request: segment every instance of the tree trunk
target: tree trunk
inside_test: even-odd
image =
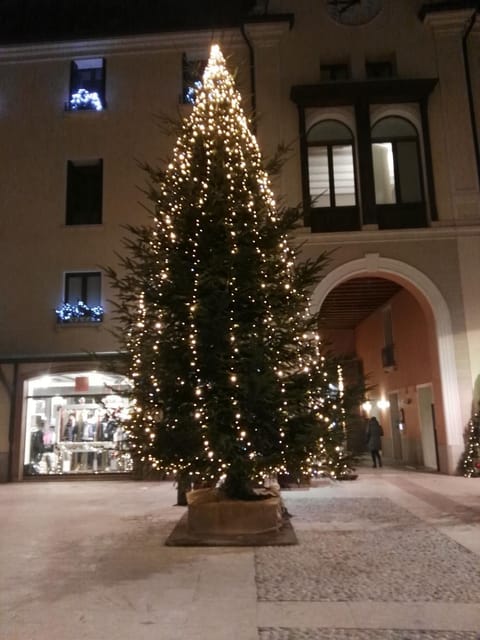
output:
[[[191,489],[190,485],[191,483],[188,474],[184,472],[180,472],[177,477],[177,506],[187,506],[187,502],[186,495],[187,491]]]

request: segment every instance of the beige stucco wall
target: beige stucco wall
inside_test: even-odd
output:
[[[163,163],[171,152],[174,139],[158,129],[154,116],[159,113],[175,119],[188,114],[189,109],[178,106],[181,87],[181,55],[185,51],[204,57],[212,40],[222,43],[229,67],[236,71],[246,110],[250,109],[249,49],[238,29],[217,32],[171,34],[126,40],[68,43],[0,49],[0,72],[2,79],[0,160],[2,168],[0,191],[2,226],[0,238],[5,277],[0,282],[0,297],[4,302],[0,322],[0,356],[116,350],[117,345],[111,334],[112,322],[109,282],[103,281],[104,324],[93,327],[57,327],[53,310],[62,300],[64,271],[96,270],[103,265],[116,265],[125,223],[142,223],[148,216],[139,204],[144,178],[136,160]],[[285,21],[274,25],[251,24],[246,31],[254,46],[258,139],[265,156],[270,157],[280,142],[291,146],[292,153],[274,184],[278,199],[294,206],[301,201],[301,175],[298,138],[298,113],[289,95],[292,85],[319,83],[321,63],[350,62],[354,80],[365,79],[365,61],[394,57],[400,78],[440,78],[429,102],[429,117],[435,189],[440,220],[431,229],[363,232],[312,236],[307,228],[297,236],[304,242],[304,256],[314,256],[324,250],[334,250],[328,269],[333,269],[371,253],[398,260],[421,271],[434,283],[447,303],[451,319],[461,416],[455,429],[459,434],[471,413],[472,399],[480,400],[480,349],[478,277],[479,267],[480,205],[470,123],[466,111],[461,35],[468,13],[462,12],[450,24],[422,23],[417,17],[422,1],[384,2],[384,8],[372,23],[351,29],[334,24],[327,15],[325,3],[308,0],[270,0],[270,12],[293,12],[296,16],[291,31]],[[103,225],[89,227],[65,227],[66,161],[104,158]],[[102,113],[65,113],[64,104],[68,97],[70,61],[78,57],[106,57],[108,109]],[[480,87],[479,57],[475,54],[480,32],[477,24],[469,39],[474,87]],[[7,403],[0,397],[0,453],[5,448]],[[479,118],[480,99],[474,104]]]

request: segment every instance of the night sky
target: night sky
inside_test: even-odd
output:
[[[237,26],[255,5],[255,0],[0,0],[0,43],[8,43],[83,38],[186,29]]]

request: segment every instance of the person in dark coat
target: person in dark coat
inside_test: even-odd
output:
[[[381,446],[381,438],[383,435],[383,430],[376,417],[371,417],[368,422],[366,433],[366,442],[368,450],[370,451],[373,463],[373,467],[376,468],[377,466],[382,467],[382,462],[380,454]]]

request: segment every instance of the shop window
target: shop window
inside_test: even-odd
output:
[[[103,175],[103,160],[94,160],[86,162],[79,162],[69,161],[67,165],[67,187],[66,210],[66,225],[102,224],[102,197]]]
[[[330,207],[328,208],[355,206],[356,202],[355,176],[353,154],[353,137],[349,128],[339,121],[327,120],[315,124],[309,131],[307,135],[309,194],[312,208]]]
[[[203,76],[207,61],[200,59],[188,59],[185,53],[183,54],[182,61],[182,100],[183,104],[194,104],[196,99],[197,92],[201,89]]]
[[[321,64],[320,69],[320,78],[322,82],[335,81],[341,81],[350,79],[350,68],[349,64]]]
[[[65,274],[64,297],[64,302],[56,311],[57,319],[59,323],[95,323],[102,321],[104,312],[101,303],[101,274],[98,272],[76,272]]]
[[[423,195],[418,135],[414,126],[404,118],[391,116],[382,119],[374,125],[371,132],[376,204],[406,204],[423,202]]]
[[[101,58],[91,58],[87,59],[78,59],[71,62],[70,93],[69,100],[67,104],[67,109],[73,111],[101,111],[106,108],[105,93],[105,60]]]
[[[26,387],[26,415],[24,453],[24,471],[26,475],[72,475],[125,473],[132,471],[132,460],[129,450],[127,423],[129,418],[129,403],[127,397],[131,387],[128,379],[118,375],[93,371],[81,371],[77,373],[50,374],[28,380]]]

